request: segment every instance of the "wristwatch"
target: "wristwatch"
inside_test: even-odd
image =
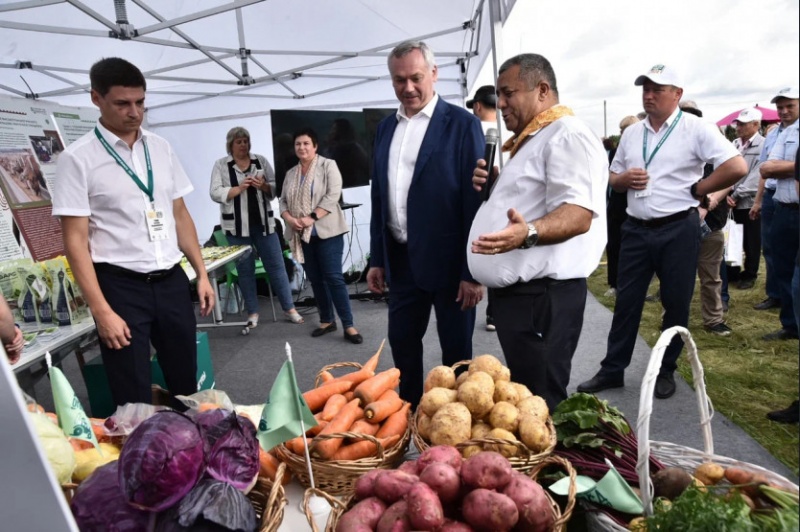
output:
[[[536,245],[538,241],[539,237],[538,232],[536,228],[533,223],[527,223],[528,232],[526,237],[523,242],[520,246],[520,249],[527,249],[532,247]]]
[[[318,217],[317,213],[314,211],[312,211],[309,215],[314,221],[318,221],[319,218]]]

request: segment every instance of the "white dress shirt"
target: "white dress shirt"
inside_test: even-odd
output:
[[[704,165],[709,162],[716,168],[739,153],[733,145],[720,133],[716,126],[688,113],[682,113],[680,119],[647,167],[649,196],[637,197],[634,190],[627,190],[627,214],[639,219],[648,220],[668,216],[698,206],[698,200],[692,197],[690,191],[691,186],[702,178]],[[611,173],[620,174],[632,168],[646,168],[643,156],[644,132],[648,131],[647,148],[647,158],[649,158],[681,112],[677,108],[656,133],[653,129],[648,118],[630,126],[620,140],[620,144],[610,168]]]
[[[396,115],[398,122],[390,145],[388,165],[388,201],[389,207],[387,225],[395,240],[400,243],[407,243],[408,239],[407,226],[407,199],[419,151],[429,125],[433,113],[439,99],[438,94],[434,96],[423,109],[409,118],[401,105]]]
[[[69,146],[58,158],[53,200],[53,216],[89,217],[89,245],[92,261],[109,263],[138,272],[148,272],[170,268],[181,260],[183,253],[179,250],[173,211],[173,201],[191,192],[194,188],[167,140],[141,128],[133,149],[98,122],[97,127],[108,143],[146,185],[147,175],[143,141],[146,141],[152,165],[155,208],[163,211],[167,235],[167,239],[151,241],[144,212],[151,207],[149,198],[106,150],[92,130]]]
[[[572,116],[566,116],[536,132],[505,165],[491,192],[490,199],[482,204],[473,222],[467,246],[467,254],[470,271],[476,280],[488,287],[497,288],[544,277],[561,280],[587,277],[597,266],[606,244],[606,215],[605,198],[608,181],[608,167],[607,156],[601,142],[581,120]],[[473,254],[470,243],[483,234],[502,230],[508,225],[507,210],[514,207],[528,221],[537,220],[566,203],[579,206],[593,212],[592,221],[589,231],[558,244],[535,246],[528,249],[519,249],[496,255]]]

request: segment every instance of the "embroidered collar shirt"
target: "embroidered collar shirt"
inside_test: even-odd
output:
[[[798,146],[798,120],[785,128],[777,138],[773,147],[769,155],[769,160],[791,161],[794,162],[796,157]],[[774,201],[782,203],[798,203],[798,196],[794,180],[790,178],[777,179],[777,184],[774,197]]]
[[[424,108],[411,117],[407,116],[402,105],[398,109],[396,116],[398,122],[391,141],[388,162],[388,226],[396,242],[407,243],[408,239],[407,224],[407,199],[412,180],[419,151],[423,141],[439,98],[438,93],[434,96]]]
[[[149,198],[106,150],[93,130],[71,144],[58,158],[53,201],[53,216],[89,217],[89,246],[92,259],[95,263],[106,262],[138,272],[148,272],[170,268],[181,260],[183,253],[179,250],[173,210],[173,201],[184,196],[193,190],[192,184],[167,140],[141,128],[132,148],[98,122],[97,128],[108,143],[145,184],[147,173],[144,148],[146,142],[152,164],[155,208],[162,212],[168,237],[163,240],[150,240],[145,214],[152,207]]]
[[[627,194],[628,205],[627,210],[628,215],[645,220],[664,217],[698,206],[698,200],[692,197],[690,191],[691,185],[703,178],[703,166],[710,162],[715,168],[739,154],[735,147],[719,132],[715,125],[703,121],[695,116],[676,109],[657,132],[652,128],[649,118],[630,126],[620,140],[620,144],[610,168],[611,173],[620,174],[631,168],[646,168],[642,150],[645,145],[645,131],[647,131],[646,156],[650,162],[647,166],[649,195],[636,197],[635,191],[629,190]],[[651,158],[653,152],[669,131],[669,136],[661,145],[655,156]]]

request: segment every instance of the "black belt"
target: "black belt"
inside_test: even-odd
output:
[[[497,288],[491,288],[493,296],[502,297],[517,295],[532,295],[545,293],[549,287],[557,285],[562,285],[576,282],[582,279],[568,279],[560,280],[547,277],[545,278],[539,278],[528,281],[522,281],[505,287]]]
[[[96,271],[121,275],[148,283],[158,282],[168,278],[180,268],[179,264],[174,265],[172,268],[164,270],[157,270],[145,273],[131,270],[108,263],[94,263],[94,267]]]
[[[687,210],[663,217],[644,220],[629,216],[627,219],[636,225],[647,228],[657,228],[673,222],[684,219],[694,212],[696,212],[696,208],[693,207]]]
[[[791,203],[777,202],[776,200],[775,204],[780,207],[792,210],[800,210],[800,204],[796,203]]]

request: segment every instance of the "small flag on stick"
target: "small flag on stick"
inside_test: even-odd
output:
[[[277,445],[296,437],[303,435],[307,430],[318,424],[306,403],[297,384],[293,363],[290,358],[284,363],[273,384],[268,398],[264,407],[258,429],[258,438],[263,449],[268,451]]]
[[[45,357],[48,368],[56,412],[59,424],[66,436],[77,438],[90,442],[99,450],[98,443],[89,420],[72,387],[60,369],[52,365],[51,356],[48,351]]]

